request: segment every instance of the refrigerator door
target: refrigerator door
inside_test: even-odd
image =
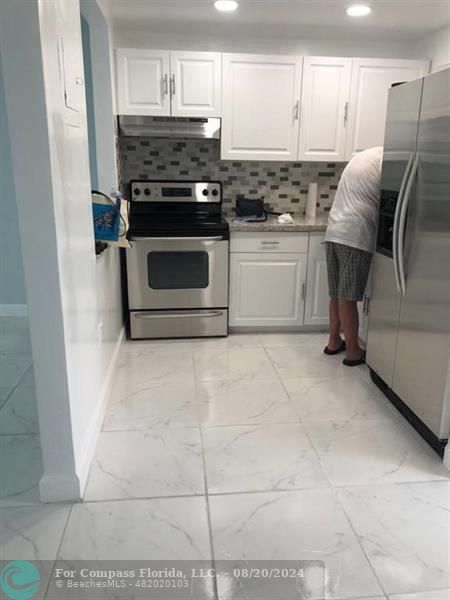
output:
[[[447,384],[449,369],[450,317],[450,69],[425,77],[417,149],[418,166],[417,174],[409,199],[408,215],[404,230],[405,238],[404,255],[398,258],[403,261],[405,276],[405,289],[401,305],[393,386],[393,390],[439,439],[448,438],[450,428]]]
[[[389,96],[381,184],[382,205],[380,212],[379,231],[389,229],[391,234],[379,236],[377,250],[374,256],[373,265],[372,291],[370,299],[368,340],[367,347],[367,363],[388,385],[392,386],[400,303],[400,295],[395,266],[396,254],[392,247],[394,220],[399,214],[403,194],[413,160],[417,142],[417,134],[423,79],[390,89]]]

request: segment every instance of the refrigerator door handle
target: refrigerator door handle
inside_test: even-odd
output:
[[[409,159],[405,169],[400,188],[396,209],[394,218],[393,233],[393,256],[395,280],[398,292],[401,293],[401,287],[399,269],[399,264],[398,241],[399,237],[398,235],[400,216],[406,186],[408,182],[414,155],[410,153]]]
[[[404,246],[405,231],[407,216],[411,195],[412,187],[416,177],[419,164],[419,155],[417,154],[414,161],[406,187],[402,204],[401,209],[398,226],[398,244],[397,248],[399,271],[401,294],[404,296],[406,292],[406,281],[404,255],[405,245]]]

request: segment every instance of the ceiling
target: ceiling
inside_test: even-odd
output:
[[[239,0],[239,9],[233,13],[220,13],[213,7],[213,0],[106,0],[116,25],[140,28],[147,27],[161,31],[200,33],[211,32],[211,26],[216,31],[258,36],[265,35],[275,36],[284,35],[292,37],[326,35],[337,37],[342,35],[365,36],[381,39],[414,39],[450,24],[450,0],[293,0]],[[351,18],[346,15],[345,8],[354,3],[367,3],[373,8],[372,14],[363,18]]]

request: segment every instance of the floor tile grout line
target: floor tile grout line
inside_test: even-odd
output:
[[[72,512],[73,507],[75,503],[73,501],[69,506],[68,513],[64,525],[60,539],[56,549],[55,556],[52,562],[52,567],[50,572],[50,576],[47,584],[45,590],[43,598],[46,599],[48,594],[51,582],[51,576],[54,571],[57,562],[68,525]]]
[[[301,420],[296,407],[283,381],[279,372],[269,354],[266,347],[264,347],[264,351],[277,376],[277,378],[280,383],[285,394],[288,399],[290,407],[291,407],[298,419],[298,421],[301,425]]]
[[[202,425],[201,421],[200,406],[197,398],[198,384],[200,383],[198,379],[197,374],[194,350],[192,350],[193,371],[194,377],[194,404],[197,417],[200,440],[202,464],[203,471],[205,499],[208,533],[211,559],[211,563],[214,571],[216,567],[216,563],[213,538],[211,513],[209,499],[208,480],[206,462],[205,448]],[[219,600],[218,588],[216,574],[213,579],[214,600]]]
[[[0,411],[4,409],[7,405],[10,399],[13,394],[19,387],[27,375],[30,370],[32,370],[33,366],[33,358],[31,358],[31,363],[27,369],[25,371],[19,378],[19,379],[15,385],[13,386],[11,390],[2,403],[0,403]],[[34,389],[34,385],[33,388],[31,389]]]
[[[204,494],[196,496],[199,497],[204,497],[205,501],[208,535],[211,558],[211,563],[214,569],[215,567],[215,559],[210,509],[208,493],[208,484],[203,434],[201,424],[201,416],[199,410],[200,407],[197,398],[198,387],[199,379],[198,381],[195,359],[194,349],[192,346],[190,350],[192,363],[194,386],[194,406],[197,422],[197,426],[200,442],[201,456],[203,475]],[[219,599],[218,593],[217,580],[215,576],[213,579],[213,587],[215,600]]]
[[[326,479],[329,483],[332,489],[334,489],[334,485],[323,462],[315,445],[311,437],[303,423],[303,421],[298,412],[295,404],[292,399],[286,386],[283,379],[274,366],[275,369],[279,377],[280,382],[285,392],[291,403],[294,410],[297,415],[302,429],[317,459],[323,473]],[[270,356],[268,355],[270,360]]]
[[[203,498],[205,495],[205,493],[193,493],[191,494],[168,495],[156,496],[143,496],[115,498],[90,499],[86,499],[82,500],[82,504],[90,504],[113,503],[140,502],[146,501],[163,500],[179,499],[198,498]]]
[[[329,486],[323,486],[319,487],[315,486],[299,488],[281,488],[249,490],[239,490],[211,492],[209,490],[207,495],[212,497],[238,495],[272,494],[277,493],[284,494],[332,490],[336,492],[342,490],[360,489],[366,487],[373,488],[389,486],[390,487],[402,485],[428,485],[431,483],[447,483],[447,480],[434,480],[430,481],[422,481],[392,482],[384,484],[337,485],[333,485],[331,481]],[[157,496],[142,496],[122,498],[110,498],[83,500],[83,504],[93,504],[117,502],[127,502],[153,500],[166,500],[181,498],[203,498],[207,493],[194,493],[192,494],[180,494]],[[25,505],[14,507],[16,508],[28,508],[38,506],[42,506],[41,504]],[[13,507],[0,507],[0,510],[9,510]]]
[[[208,529],[210,549],[212,566],[215,571],[216,568],[216,563],[214,545],[213,535],[211,514],[209,498],[208,480],[206,464],[206,460],[203,433],[200,426],[200,437],[202,453],[202,457],[204,481],[205,494],[206,512]],[[213,586],[214,590],[215,600],[219,600],[219,595],[218,590],[217,579],[216,574],[213,579]]]
[[[346,509],[345,508],[339,497],[339,494],[336,493],[336,499],[343,512],[351,530],[352,531],[361,550],[374,576],[376,581],[380,588],[384,596],[387,598],[388,594],[384,586],[381,581],[381,579],[378,575],[373,564],[364,547],[362,541],[355,528]]]

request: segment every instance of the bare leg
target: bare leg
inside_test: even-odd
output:
[[[327,346],[329,350],[335,350],[341,346],[342,342],[340,335],[341,327],[341,323],[339,313],[339,304],[337,298],[330,298],[329,307],[329,318],[330,326],[329,328],[330,332],[328,344]]]
[[[359,360],[365,352],[360,348],[358,340],[359,322],[359,316],[357,308],[357,303],[354,301],[339,299],[339,314],[342,324],[344,332],[346,344],[346,358],[349,360]]]

